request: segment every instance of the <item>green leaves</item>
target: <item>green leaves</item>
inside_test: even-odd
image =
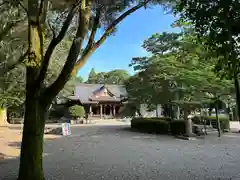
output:
[[[239,62],[239,55],[240,49],[239,44],[240,24],[240,2],[235,0],[211,0],[207,1],[197,0],[179,0],[176,7],[175,12],[179,14],[179,12],[182,20],[188,21],[192,24],[196,32],[199,36],[203,36],[207,37],[205,42],[210,50],[215,53],[218,58],[218,61],[216,65],[216,72],[223,76],[228,76],[232,77],[236,73],[240,73]]]
[[[70,113],[73,117],[84,117],[85,115],[85,111],[83,106],[75,105],[73,107],[72,105],[69,109]]]
[[[129,73],[125,70],[120,69],[116,69],[108,72],[104,72],[96,73],[94,69],[92,69],[89,75],[88,79],[86,83],[104,84],[124,84],[125,80],[126,80],[130,77]]]
[[[202,101],[209,98],[206,93],[218,94],[229,93],[232,83],[231,81],[219,79],[213,71],[216,60],[211,55],[209,51],[198,39],[193,32],[188,29],[180,34],[170,33],[156,34],[144,41],[144,46],[148,51],[152,52],[152,56],[148,57],[141,57],[133,58],[131,65],[137,72],[135,76],[129,79],[126,85],[129,94],[129,98],[134,101],[139,103],[156,104],[166,104],[173,100],[198,101]]]

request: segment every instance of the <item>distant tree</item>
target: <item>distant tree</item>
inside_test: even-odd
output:
[[[80,76],[75,76],[75,78],[74,78],[77,84],[78,83],[83,83],[84,81],[82,77]]]
[[[105,84],[106,82],[106,77],[107,73],[105,72],[100,72],[96,74],[94,82],[96,84]]]
[[[72,105],[69,109],[71,116],[72,116],[75,118],[81,117],[80,118],[85,116],[85,111],[83,106],[75,105],[73,107]]]
[[[96,77],[97,73],[96,73],[94,68],[92,68],[89,74],[88,79],[86,83],[87,83],[91,84],[96,83]]]
[[[117,69],[107,72],[103,72],[97,73],[92,69],[89,75],[89,77],[87,81],[85,82],[87,83],[104,84],[124,84],[125,81],[130,77],[129,73],[125,70],[121,69]]]
[[[106,72],[105,79],[105,83],[108,84],[124,84],[124,83],[130,76],[128,72],[128,71],[121,69],[115,69],[117,70],[113,70],[107,73]]]
[[[194,34],[184,31],[178,34],[172,33],[155,34],[145,41],[143,46],[153,55],[149,57],[141,57],[133,58],[131,66],[133,66],[137,74],[127,80],[126,87],[128,91],[129,100],[135,102],[135,104],[145,103],[150,105],[163,104],[168,104],[173,100],[196,101],[202,101],[208,99],[208,94],[219,95],[226,93],[230,93],[233,84],[228,80],[218,78],[213,71],[215,59],[205,62],[205,59],[208,53],[194,35]]]

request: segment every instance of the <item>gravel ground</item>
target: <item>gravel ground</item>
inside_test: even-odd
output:
[[[47,180],[123,180],[193,180],[197,179],[216,180],[240,180],[240,157],[239,153],[240,147],[240,135],[236,134],[229,134],[219,139],[215,135],[210,135],[205,139],[200,139],[189,141],[182,140],[167,136],[159,136],[132,132],[124,126],[91,126],[87,127],[73,127],[71,136],[50,141],[45,143],[44,164],[45,174]],[[18,160],[10,160],[6,161],[0,161],[0,180],[11,180],[16,179],[16,175],[18,168]]]

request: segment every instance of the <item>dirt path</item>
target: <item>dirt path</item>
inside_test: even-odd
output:
[[[0,127],[0,159],[5,159],[18,157],[20,154],[20,150],[22,135],[20,130],[16,129],[11,129],[7,127]],[[47,139],[53,139],[61,137],[60,135],[45,135],[44,138]]]

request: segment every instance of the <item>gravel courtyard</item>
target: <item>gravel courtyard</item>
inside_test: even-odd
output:
[[[181,140],[166,136],[159,136],[132,132],[125,126],[99,126],[73,127],[71,136],[49,141],[45,143],[44,162],[45,175],[47,180],[142,180],[193,180],[197,179],[202,180],[204,179],[209,180],[240,180],[240,135],[236,134],[229,134],[219,139],[214,135],[207,136],[207,139],[200,139],[189,141]],[[18,160],[0,160],[0,180],[11,180],[16,179],[18,167]]]

